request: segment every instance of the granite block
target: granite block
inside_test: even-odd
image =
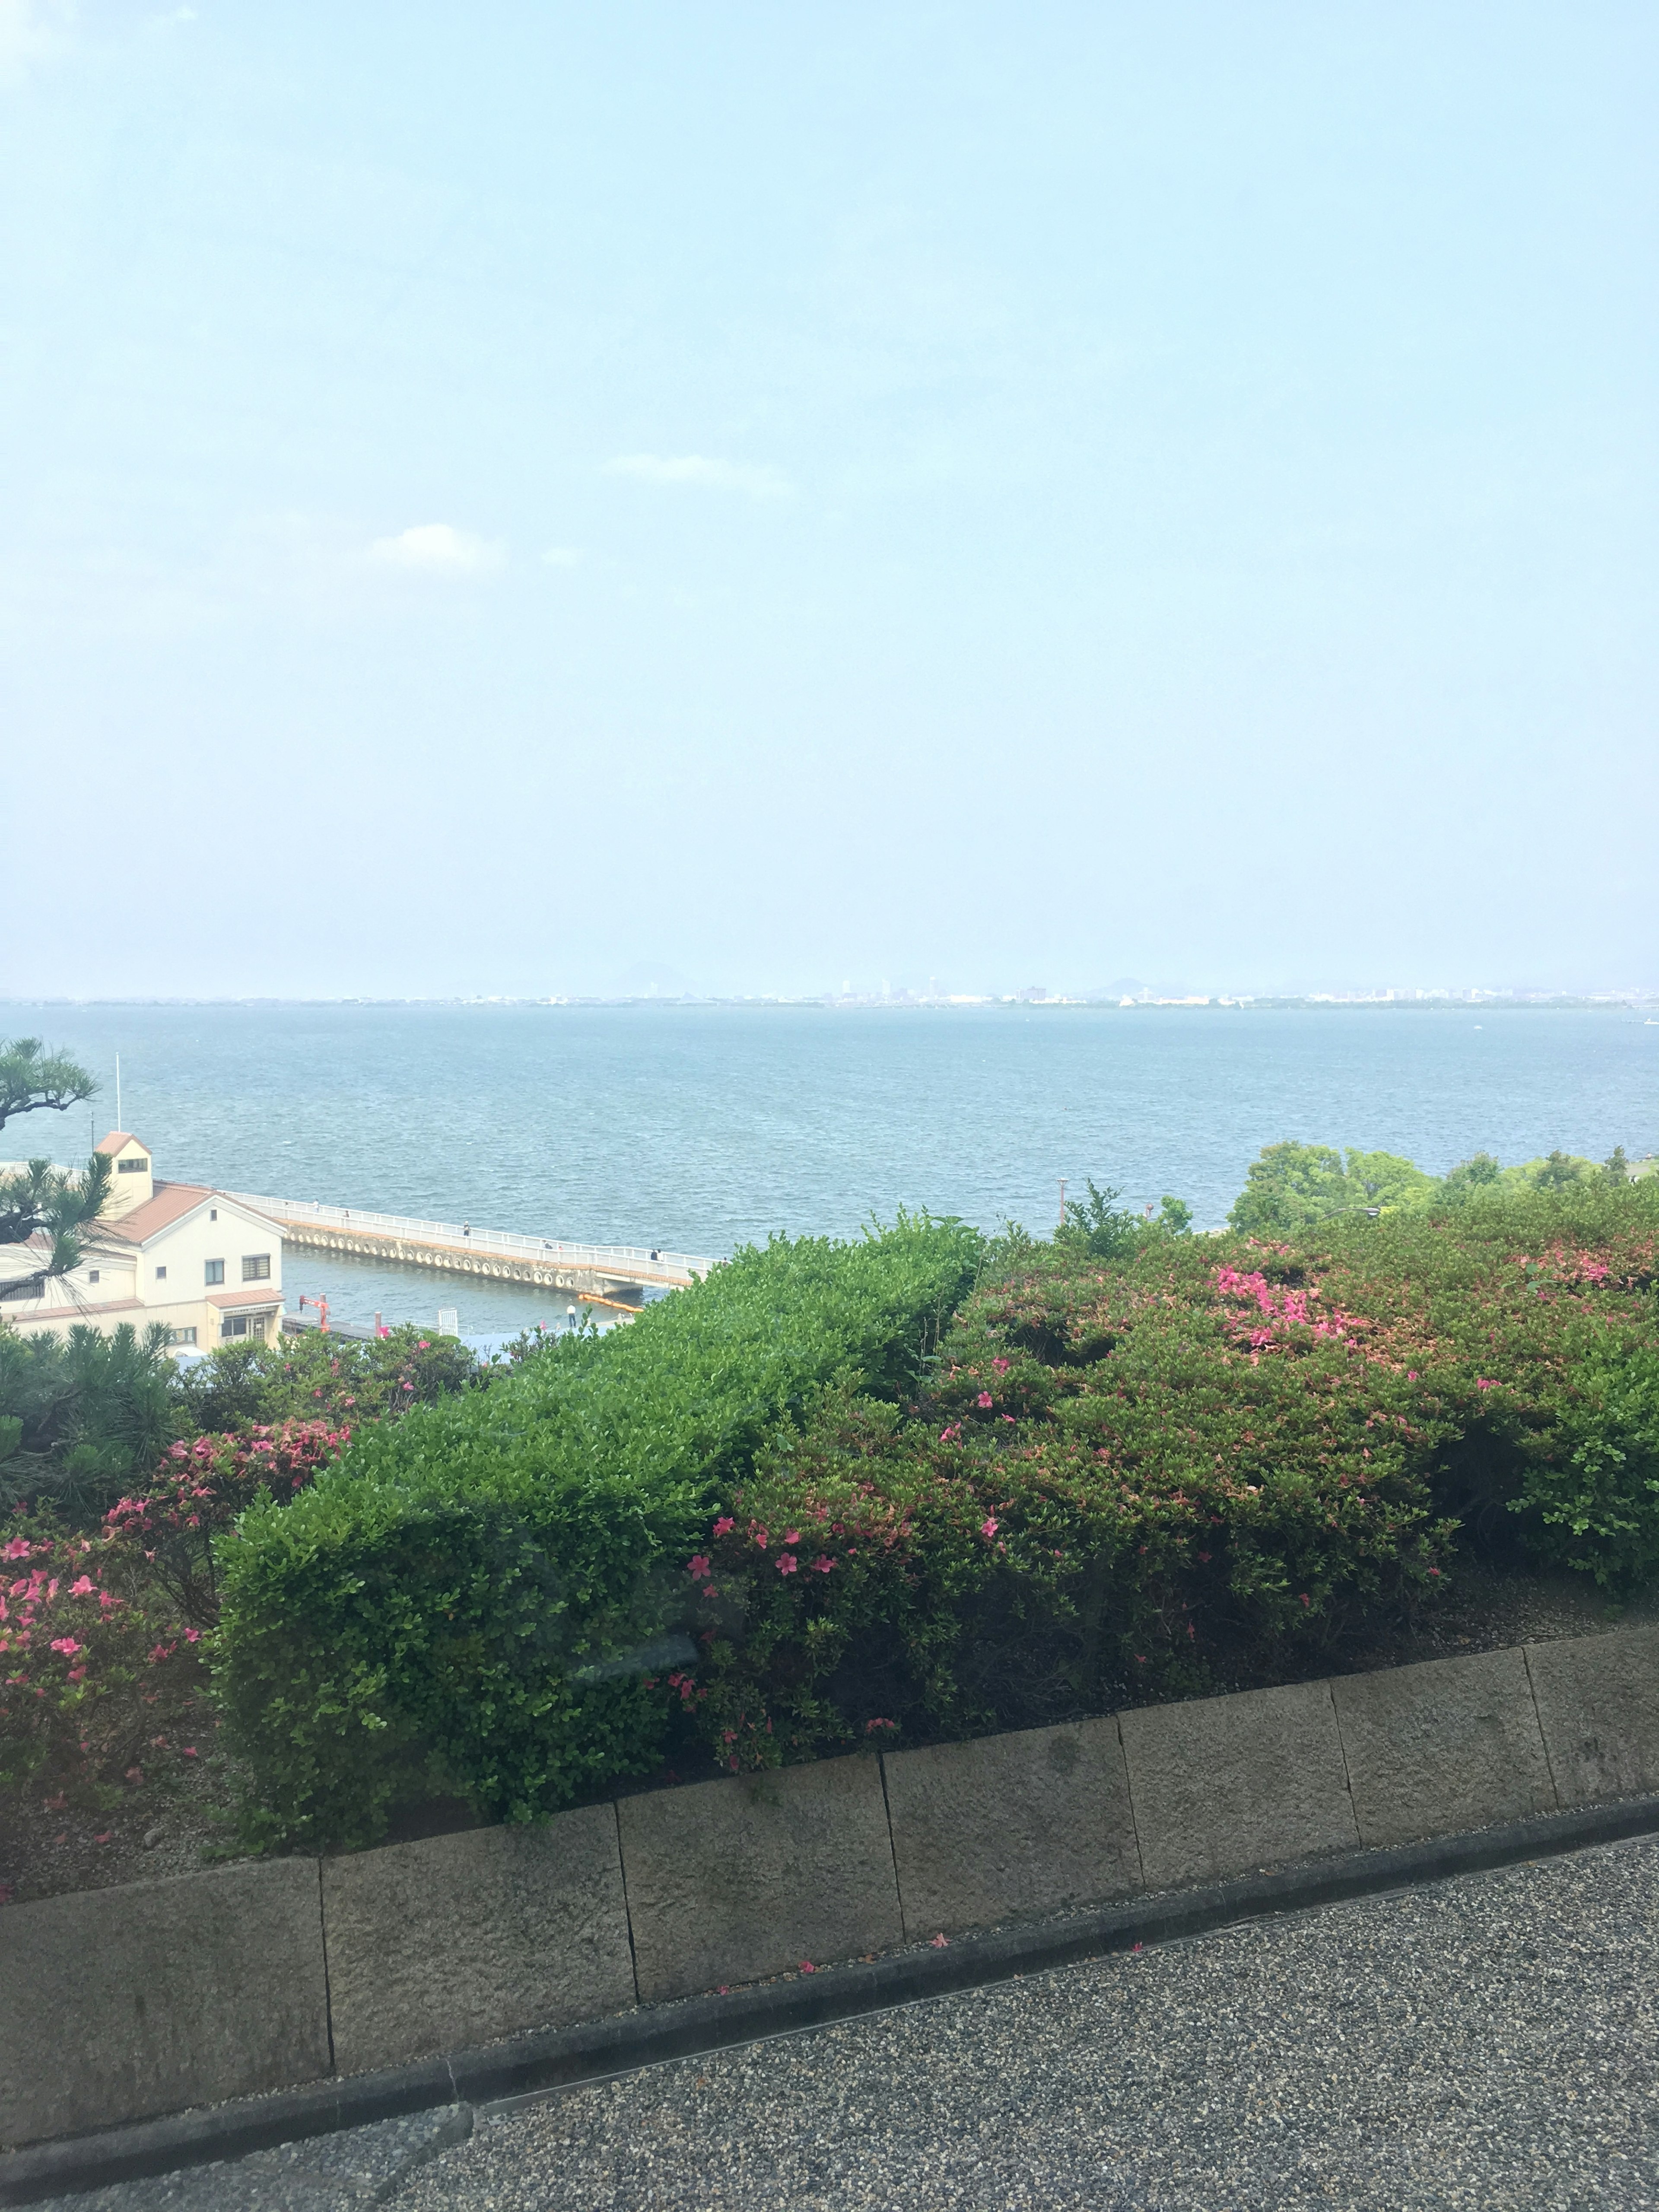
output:
[[[0,2140],[15,2145],[308,2082],[330,2073],[327,2001],[317,1861],[296,1857],[231,1866],[174,1878],[65,1894],[0,1910]]]
[[[355,2074],[538,2027],[605,2017],[632,2006],[635,1999],[614,1808],[607,1803],[564,1814],[535,1825],[475,1830],[327,1859],[323,1863],[323,1899],[336,2060],[340,2073]]]
[[[1390,1845],[1558,1809],[1523,1656],[1514,1648],[1339,1678],[1331,1684],[1361,1840],[1367,1846]]]
[[[617,1806],[641,2000],[652,2002],[832,1960],[863,1954],[902,1942],[903,1931],[879,1766],[873,1755],[853,1756],[625,1798]]]
[[[1120,1719],[1144,1875],[1151,1889],[1198,1884],[1358,1846],[1359,1842],[1328,1683],[1316,1682],[1129,1711]]]
[[[883,1762],[905,1933],[908,1940],[1125,1896],[1140,1887],[1141,1876],[1123,1754],[1115,1717],[887,1754]]]
[[[1645,1628],[1525,1646],[1524,1653],[1557,1791],[1564,1807],[1659,1792],[1659,1629]]]

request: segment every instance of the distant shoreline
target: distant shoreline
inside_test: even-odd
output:
[[[0,998],[0,1008],[40,1011],[152,1008],[435,1010],[441,1009],[576,1011],[644,1009],[681,1011],[805,1010],[894,1012],[1082,1012],[1095,1013],[1305,1012],[1310,1012],[1522,1013],[1559,1011],[1659,1013],[1659,991],[1583,994],[1495,994],[1490,997],[1190,994],[1117,1000],[1103,996],[929,996],[901,993],[881,996],[820,994],[276,998],[265,997]]]

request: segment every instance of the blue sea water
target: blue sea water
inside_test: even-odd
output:
[[[115,1121],[114,1055],[121,1054],[124,1121],[151,1147],[163,1176],[562,1237],[719,1255],[775,1231],[848,1233],[904,1206],[1046,1230],[1057,1214],[1060,1179],[1112,1183],[1137,1205],[1173,1192],[1193,1206],[1200,1226],[1220,1222],[1261,1146],[1285,1137],[1402,1152],[1437,1172],[1482,1147],[1515,1161],[1559,1146],[1600,1158],[1621,1142],[1633,1157],[1659,1148],[1659,1030],[1627,1009],[842,1008],[756,1006],[0,1006],[0,1031],[38,1033],[81,1055],[106,1082],[95,1109],[8,1127],[0,1148],[71,1157]],[[491,1334],[564,1313],[562,1296],[324,1259],[293,1251],[284,1268],[288,1296],[326,1290],[341,1317],[432,1320],[440,1304],[458,1306],[468,1334]]]

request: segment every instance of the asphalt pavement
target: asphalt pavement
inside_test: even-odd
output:
[[[418,2146],[422,2164],[334,2185],[320,2172],[286,2204],[386,2203],[404,2212],[852,2212],[852,2208],[1083,2208],[1093,2212],[1283,2212],[1309,2205],[1370,2212],[1455,2207],[1475,2212],[1659,2209],[1659,1841],[1644,1839],[1277,1918],[1048,1972],[566,2093],[500,2116],[481,2111],[467,2142]],[[251,2162],[61,2201],[78,2212],[147,2212],[163,2204],[217,2212],[275,2204],[283,2185],[269,2155],[257,2175]]]

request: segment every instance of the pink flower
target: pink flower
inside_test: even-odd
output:
[[[1493,1388],[1499,1387],[1497,1380],[1490,1378],[1477,1378],[1476,1384],[1477,1389],[1483,1391],[1488,1390]]]
[[[185,1746],[181,1747],[181,1753],[184,1757],[193,1759],[198,1756],[197,1747],[192,1746]]]
[[[193,1644],[200,1640],[201,1632],[194,1628],[186,1628],[185,1632],[185,1639],[187,1644]]]
[[[811,1563],[812,1571],[828,1575],[832,1570],[836,1562],[827,1555],[821,1554]]]
[[[73,1636],[66,1636],[52,1641],[49,1648],[67,1656],[71,1656],[85,1647]]]
[[[994,1403],[992,1394],[988,1391],[983,1391],[978,1395],[976,1402],[981,1410],[990,1410]]]
[[[9,1559],[27,1558],[31,1553],[31,1544],[26,1537],[19,1536],[10,1540],[0,1552],[0,1557]]]
[[[994,1517],[988,1517],[981,1525],[980,1532],[988,1541],[996,1534],[1000,1524]]]
[[[429,1340],[422,1340],[417,1342],[417,1349],[422,1351],[429,1348]]]
[[[937,1934],[931,1941],[931,1948],[948,1948],[948,1938],[941,1932]]]
[[[994,1370],[1000,1373],[1007,1371],[1011,1364],[1007,1359],[999,1357],[993,1359]]]
[[[731,1533],[736,1523],[731,1516],[722,1516],[714,1522],[712,1534],[716,1539]]]
[[[1407,1370],[1407,1381],[1414,1382],[1419,1378],[1418,1372],[1414,1370]]]
[[[817,1971],[812,1962],[807,1960],[804,1960],[799,1962],[799,1970],[802,1973],[810,1974]]]
[[[782,1540],[787,1546],[798,1546],[801,1540],[799,1530],[793,1528],[786,1531]]]
[[[707,1555],[694,1555],[688,1564],[688,1571],[694,1580],[703,1580],[708,1578],[711,1571],[710,1562]]]
[[[792,1553],[785,1552],[780,1555],[776,1562],[778,1571],[781,1574],[787,1575],[796,1573],[798,1567],[797,1557]]]
[[[77,1597],[94,1593],[95,1586],[90,1577],[83,1573],[70,1588],[69,1595]]]

